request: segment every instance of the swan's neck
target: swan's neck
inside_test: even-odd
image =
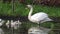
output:
[[[28,15],[28,19],[31,19],[31,17],[33,10],[33,6],[32,8],[31,6],[30,11]]]

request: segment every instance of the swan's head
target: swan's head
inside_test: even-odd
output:
[[[27,5],[28,8],[32,8],[32,5]]]
[[[9,21],[10,20],[6,21],[9,22]]]

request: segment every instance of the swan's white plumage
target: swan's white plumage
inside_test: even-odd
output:
[[[48,21],[52,21],[52,19],[50,19],[46,13],[42,12],[37,13],[33,15],[32,16],[33,8],[31,5],[27,5],[28,7],[29,9],[30,7],[30,11],[28,15],[28,19],[31,21],[39,24],[39,22],[42,23]]]
[[[32,18],[38,21],[45,19],[47,17],[48,17],[46,13],[40,12],[42,13],[37,13],[31,16],[31,18]]]

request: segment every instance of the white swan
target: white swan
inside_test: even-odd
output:
[[[32,16],[33,8],[31,5],[27,5],[27,6],[30,10],[29,14],[28,15],[28,19],[32,22],[39,23],[37,24],[42,23],[48,21],[52,21],[52,19],[50,19],[46,13],[42,12],[37,13],[33,15]]]

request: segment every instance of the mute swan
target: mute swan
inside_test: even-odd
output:
[[[48,21],[52,21],[52,19],[50,19],[46,13],[42,12],[37,13],[33,15],[32,16],[33,8],[31,5],[27,5],[27,6],[30,10],[29,14],[28,15],[28,19],[32,22],[39,23],[37,24],[42,23]]]
[[[40,27],[33,27],[29,29],[28,30],[28,34],[48,34],[50,30],[51,32],[51,29],[46,28],[42,27],[38,28]]]

